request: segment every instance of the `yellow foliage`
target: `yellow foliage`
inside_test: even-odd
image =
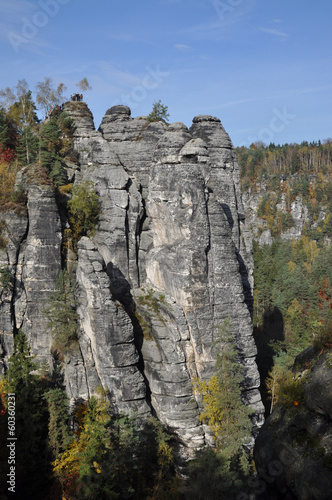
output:
[[[4,162],[0,162],[0,204],[4,204],[10,201],[10,198],[13,192],[16,178],[17,171],[17,167],[8,163]]]
[[[64,195],[66,195],[70,193],[72,189],[73,185],[73,183],[68,183],[70,184],[63,185],[58,187],[59,192]]]
[[[296,263],[292,262],[294,261],[289,261],[288,263],[288,267],[291,274],[296,268]]]
[[[101,472],[101,470],[99,464],[95,461],[93,461],[93,465],[97,473],[100,474]]]
[[[304,266],[307,272],[310,272],[312,265],[306,262],[305,261]]]
[[[218,379],[216,375],[213,375],[208,382],[198,379],[194,380],[194,391],[202,396],[203,410],[200,416],[200,421],[208,423],[215,437],[217,436],[219,429],[222,416],[222,411],[220,407],[217,403],[217,395],[220,391]]]
[[[78,445],[78,443],[75,439],[69,446],[61,455],[61,456],[52,463],[53,471],[60,477],[74,474],[78,474],[79,466],[79,461],[80,451]]]
[[[297,251],[302,248],[306,254],[307,260],[309,264],[313,264],[320,252],[320,250],[318,246],[317,245],[316,241],[312,240],[308,237],[304,235],[302,235],[300,239],[297,241],[293,240],[292,245],[293,251]]]

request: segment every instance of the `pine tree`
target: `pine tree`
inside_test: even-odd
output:
[[[56,283],[56,290],[50,294],[49,305],[45,311],[46,316],[49,320],[48,326],[51,330],[54,341],[54,346],[61,354],[65,354],[71,346],[77,342],[78,338],[78,315],[76,311],[76,305],[74,284],[70,274],[66,271],[62,270]]]
[[[161,100],[159,100],[153,102],[153,108],[151,112],[148,116],[148,121],[151,122],[158,121],[162,121],[167,122],[169,118],[168,108],[167,106],[162,104]]]
[[[242,392],[241,388],[243,381],[243,368],[238,359],[238,353],[234,345],[234,339],[230,332],[230,323],[228,319],[222,327],[218,327],[218,334],[216,344],[217,352],[217,356],[215,368],[216,372],[211,378],[209,382],[201,381],[197,382],[198,392],[203,395],[203,405],[204,409],[201,415],[201,419],[206,421],[210,425],[215,437],[217,449],[226,457],[229,459],[242,449],[242,446],[250,436],[252,425],[249,416],[253,411],[242,402]]]
[[[37,378],[31,373],[37,369],[37,364],[33,361],[33,357],[30,356],[30,350],[26,336],[22,331],[19,331],[14,340],[14,350],[13,354],[9,360],[9,368],[7,373],[8,383],[8,391],[14,393],[18,392],[23,394],[25,389],[29,389]]]
[[[66,449],[71,439],[70,429],[68,421],[69,417],[69,411],[68,398],[64,390],[60,388],[56,388],[54,389],[50,389],[44,396],[47,402],[49,414],[48,433],[49,446],[55,459]]]

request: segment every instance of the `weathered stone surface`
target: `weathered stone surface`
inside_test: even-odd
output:
[[[14,323],[15,319],[13,315],[13,304],[15,289],[20,283],[15,283],[17,267],[17,259],[20,246],[26,235],[28,224],[28,219],[26,215],[17,215],[15,212],[12,211],[1,214],[0,221],[5,226],[1,236],[6,243],[5,247],[0,249],[0,268],[8,273],[6,286],[0,286],[0,374],[4,371],[5,362],[13,351],[13,331],[15,327]]]
[[[63,111],[70,115],[74,122],[75,128],[75,133],[90,132],[95,130],[93,116],[90,110],[85,102],[77,102],[69,101],[63,104]]]
[[[297,406],[290,408],[278,406],[267,419],[257,438],[254,452],[257,469],[262,478],[269,476],[270,481],[266,482],[268,492],[271,492],[271,499],[276,493],[278,498],[291,492],[297,500],[327,500],[331,499],[332,483],[331,465],[332,461],[332,384],[331,353],[326,353],[316,361],[305,380],[304,389],[304,402]],[[271,472],[278,469],[278,475]]]
[[[103,259],[99,253],[97,247],[87,238],[82,238],[79,243],[79,254],[77,272],[77,280],[78,290],[77,295],[79,303],[78,311],[82,330],[88,339],[95,368],[102,386],[108,389],[111,401],[119,406],[124,402],[135,401],[135,410],[139,409],[140,414],[149,414],[149,408],[145,400],[146,390],[143,377],[139,371],[137,365],[139,358],[134,342],[133,326],[130,319],[120,303],[115,303],[110,290],[110,280],[106,272]],[[82,350],[87,348],[82,343]]]
[[[50,331],[46,328],[48,322],[44,312],[49,300],[50,292],[55,289],[55,284],[61,269],[61,247],[62,237],[60,219],[53,192],[49,187],[32,185],[29,189],[28,196],[28,202],[29,224],[26,238],[21,242],[19,254],[17,259],[16,276],[16,286],[14,299],[15,323],[17,329],[21,328],[26,334],[31,345],[32,354],[37,354],[39,362],[44,359],[50,363],[50,356],[52,340]]]

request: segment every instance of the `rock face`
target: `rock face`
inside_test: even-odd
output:
[[[61,247],[62,237],[60,219],[53,192],[49,186],[28,185],[28,217],[19,216],[12,212],[5,213],[1,217],[5,222],[7,245],[2,251],[2,266],[11,273],[11,283],[2,293],[1,311],[2,359],[12,353],[13,341],[13,332],[21,328],[27,336],[31,347],[31,353],[38,355],[39,361],[46,360],[51,366],[51,351],[52,339],[47,327],[48,320],[45,316],[44,311],[50,292],[55,289],[55,284],[61,269]]]
[[[289,498],[294,498],[300,500],[327,500],[331,499],[332,483],[332,359],[331,353],[324,353],[315,363],[306,378],[304,386],[304,402],[292,408],[277,407],[267,419],[257,438],[254,451],[256,467],[269,494],[268,498],[285,498],[290,494]]]
[[[217,117],[196,116],[190,129],[178,122],[168,125],[162,122],[148,123],[145,117],[132,118],[128,106],[116,106],[108,110],[97,132],[94,128],[92,115],[85,103],[70,102],[63,106],[75,122],[74,143],[79,158],[74,183],[91,180],[100,198],[101,216],[93,238],[83,237],[79,243],[76,276],[80,334],[80,349],[65,358],[65,377],[68,391],[73,400],[89,397],[99,384],[108,390],[115,411],[133,412],[142,417],[152,413],[173,429],[188,447],[197,447],[205,442],[205,431],[199,420],[199,405],[192,392],[192,381],[197,376],[207,378],[212,375],[215,361],[214,341],[217,329],[226,318],[230,318],[232,331],[245,372],[244,398],[253,408],[255,429],[261,427],[264,411],[259,392],[259,376],[255,362],[256,350],[252,335],[251,310],[252,263],[251,238],[246,225],[240,192],[238,167],[232,143]],[[59,272],[61,244],[59,218],[52,193],[40,193],[36,187],[29,205],[29,228],[19,245],[19,256],[14,265],[17,280],[21,282],[14,294],[12,304],[16,325],[22,325],[31,339],[34,352],[44,356],[50,347],[50,338],[46,332],[41,313],[46,298],[40,292],[47,294],[54,288],[54,281]],[[47,204],[48,215],[40,214],[51,234],[44,234],[35,209],[39,203]],[[48,267],[43,272],[48,288],[40,282],[46,246]],[[8,336],[11,323],[10,311],[7,306],[7,319],[2,331]],[[29,268],[34,261],[36,269]],[[32,282],[33,273],[38,277]],[[32,263],[26,268],[23,263]]]
[[[271,245],[274,239],[271,230],[268,226],[267,221],[257,215],[258,208],[264,196],[271,194],[275,196],[276,192],[270,192],[266,190],[266,183],[262,182],[256,185],[256,192],[251,192],[250,189],[242,194],[243,203],[245,208],[246,217],[246,221],[254,239],[259,242],[260,247],[266,244]],[[290,209],[287,211],[286,194],[282,192],[280,202],[275,206],[280,213],[291,215],[293,226],[286,230],[280,232],[280,238],[284,240],[300,239],[302,235],[304,226],[310,220],[308,207],[305,204],[301,195],[296,196],[295,200],[290,203]],[[320,220],[324,220],[326,214],[322,211],[319,216],[319,220],[311,226],[315,227]]]

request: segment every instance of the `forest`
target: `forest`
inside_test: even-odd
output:
[[[64,270],[45,310],[53,338],[54,369],[35,363],[24,332],[16,330],[14,349],[5,374],[0,380],[0,490],[6,491],[7,452],[6,447],[8,420],[11,411],[10,394],[15,394],[16,434],[16,476],[17,498],[56,499],[195,499],[235,498],[245,491],[248,478],[256,473],[253,460],[245,445],[249,441],[250,409],[242,403],[240,389],[243,376],[226,322],[219,328],[215,374],[207,383],[197,380],[193,389],[202,399],[201,420],[211,427],[215,447],[197,451],[194,459],[187,462],[179,458],[177,437],[154,417],[144,423],[128,415],[111,414],[107,394],[102,387],[89,401],[79,401],[75,407],[70,406],[65,390],[61,367],[66,352],[77,345],[78,335],[74,288],[70,274]],[[254,240],[254,306],[253,321],[266,415],[278,404],[292,405],[299,394],[292,375],[293,360],[305,348],[315,344],[320,349],[331,349],[332,297],[332,218],[332,140],[279,146],[258,144],[236,150],[240,169],[242,190],[262,193],[257,214],[270,228],[274,239],[272,245],[261,246]],[[64,261],[69,248],[75,253],[80,236],[91,234],[98,219],[98,198],[89,182],[73,188],[66,170],[66,162],[75,161],[72,139],[72,121],[61,111],[64,87],[54,88],[49,78],[37,87],[36,104],[26,82],[21,80],[15,89],[0,91],[0,248],[6,247],[1,214],[11,210],[22,213],[26,210],[26,194],[16,180],[22,169],[27,168],[27,178],[52,187],[58,202],[66,212],[69,226],[64,237]],[[282,232],[293,226],[290,204],[300,196],[308,214],[301,239],[289,241],[282,238]],[[11,286],[11,275],[4,266],[0,271],[0,295]],[[285,193],[287,212],[281,212],[277,206]],[[37,105],[48,114],[42,123],[37,116]]]
[[[279,387],[292,378],[292,368],[295,358],[300,352],[314,343],[326,342],[328,346],[331,339],[332,315],[332,249],[331,245],[332,231],[332,139],[309,143],[277,145],[252,144],[250,148],[241,147],[236,150],[240,169],[242,192],[251,192],[260,195],[256,217],[265,222],[273,237],[273,244],[261,246],[254,240],[254,333],[258,350],[258,362],[261,374],[262,391],[268,415],[278,398]],[[295,224],[291,212],[291,203],[300,198],[306,209],[307,216],[299,239],[290,241],[282,238],[282,234]],[[282,195],[285,195],[286,211],[279,210]]]

